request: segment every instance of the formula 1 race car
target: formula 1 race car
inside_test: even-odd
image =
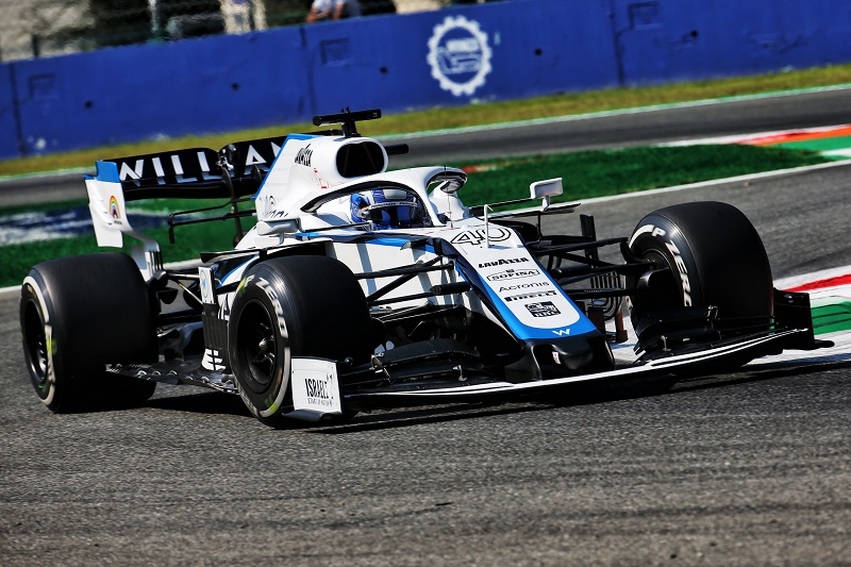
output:
[[[358,135],[356,122],[381,117],[378,110],[348,112],[314,118],[315,126],[342,125],[339,129],[234,143],[217,152],[202,148],[97,161],[97,174],[85,178],[98,245],[122,248],[124,234],[142,242],[131,254],[109,252],[50,260],[33,267],[23,282],[20,311],[25,360],[38,396],[53,411],[142,403],[152,395],[156,382],[197,385],[239,395],[253,415],[274,427],[291,418],[313,420],[347,417],[370,409],[451,402],[532,399],[564,400],[574,383],[619,381],[732,370],[757,357],[790,349],[814,349],[830,344],[814,338],[808,295],[775,290],[766,252],[751,222],[731,204],[692,201],[646,214],[629,238],[596,239],[593,217],[581,215],[578,235],[543,234],[542,218],[575,212],[580,203],[550,203],[563,192],[561,178],[532,183],[528,199],[467,207],[460,198],[468,175],[460,169],[438,166],[388,171],[388,156],[408,150]],[[164,268],[158,243],[133,230],[125,211],[127,201],[164,197],[226,199],[226,212],[213,214],[207,208],[173,213],[168,219],[172,234],[183,225],[218,220],[236,223],[235,249],[201,254],[196,262]],[[632,322],[634,349],[612,348],[628,339],[625,311]],[[257,217],[250,230],[242,230],[242,218]],[[618,261],[604,261],[603,249],[617,253]],[[239,208],[253,201],[253,211]]]

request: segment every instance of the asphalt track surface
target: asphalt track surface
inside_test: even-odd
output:
[[[395,158],[391,163],[421,163],[421,156],[427,156],[426,164],[450,156],[454,160],[494,158],[515,154],[522,155],[643,145],[698,138],[851,123],[851,89],[847,87],[770,97],[748,97],[712,100],[697,104],[666,105],[652,111],[616,112],[567,118],[559,121],[542,120],[533,124],[518,124],[507,129],[498,128],[411,138],[408,142],[412,151],[405,159]]]
[[[0,296],[0,389],[0,425],[0,562],[4,565],[84,564],[183,565],[285,564],[308,565],[848,565],[851,561],[851,465],[848,439],[851,420],[851,359],[824,358],[683,382],[664,395],[631,390],[569,397],[550,404],[519,403],[496,406],[457,406],[365,414],[344,425],[271,430],[251,419],[237,398],[196,389],[160,386],[154,399],[140,409],[54,416],[38,402],[24,374],[14,296]],[[599,237],[627,235],[643,213],[674,202],[708,199],[733,202],[751,218],[763,238],[777,278],[851,264],[848,193],[851,188],[851,165],[781,176],[586,204],[581,210],[596,215]]]

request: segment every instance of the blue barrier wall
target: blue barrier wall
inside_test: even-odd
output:
[[[23,135],[19,128],[18,114],[13,94],[15,82],[14,69],[11,65],[0,66],[0,160],[4,157],[14,157],[23,154],[23,149],[19,142],[23,139]]]
[[[846,0],[509,0],[413,14],[380,16],[160,44],[108,49],[89,53],[0,64],[0,158],[127,142],[156,137],[229,130],[308,120],[315,114],[335,112],[347,105],[354,109],[379,107],[388,112],[613,87],[738,75],[851,61],[851,4]]]
[[[851,2],[836,0],[659,0],[652,1],[612,0],[614,23],[621,77],[624,86],[767,72],[791,68],[803,68],[851,61]]]
[[[306,104],[307,68],[297,59],[285,54],[299,52],[302,42],[300,29],[282,28],[269,33],[103,50],[86,54],[34,60],[11,64],[17,78],[16,100],[27,153],[37,153],[98,145],[105,145],[155,137],[228,130],[297,120],[310,110]]]
[[[345,24],[304,27],[306,62],[311,74],[312,100],[316,112],[327,112],[348,105],[353,108],[379,107],[392,111],[441,105],[467,104],[472,100],[495,100],[531,96],[567,90],[576,91],[615,85],[618,79],[609,18],[604,9],[606,0],[515,0],[502,3],[444,10],[404,16],[365,18]],[[582,15],[577,17],[577,6]]]

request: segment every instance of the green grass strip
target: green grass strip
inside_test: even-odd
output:
[[[678,147],[646,147],[552,155],[479,162],[486,170],[471,174],[468,183],[461,191],[461,197],[468,205],[520,198],[528,195],[528,186],[532,181],[562,176],[566,192],[559,200],[569,201],[679,185],[752,173],[823,163],[830,161],[812,151],[794,151],[773,147],[729,145],[699,145]]]
[[[469,183],[461,190],[461,198],[469,205],[527,197],[529,184],[534,181],[563,176],[566,189],[561,201],[570,201],[702,181],[752,173],[828,162],[814,152],[765,147],[726,145],[708,145],[688,147],[654,147],[584,152],[454,164],[458,166],[474,166],[482,171],[471,173]],[[98,251],[94,234],[90,236],[11,245],[0,248],[0,287],[19,285],[31,266],[46,259]],[[176,245],[168,244],[167,229],[146,230],[147,235],[159,241],[166,262],[197,258],[200,251],[231,250],[234,231],[233,221],[207,223],[181,227],[176,230]],[[206,206],[210,201],[155,200],[147,202],[133,202],[132,208],[172,212],[176,210]],[[251,226],[251,219],[244,219],[245,227]]]

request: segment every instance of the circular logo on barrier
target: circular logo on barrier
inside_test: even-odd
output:
[[[450,92],[455,96],[470,95],[485,83],[485,78],[492,69],[491,64],[492,51],[488,45],[488,36],[480,28],[478,22],[469,20],[463,16],[447,16],[442,23],[435,26],[431,37],[428,43],[429,51],[427,58],[433,77],[438,80],[441,88]]]

